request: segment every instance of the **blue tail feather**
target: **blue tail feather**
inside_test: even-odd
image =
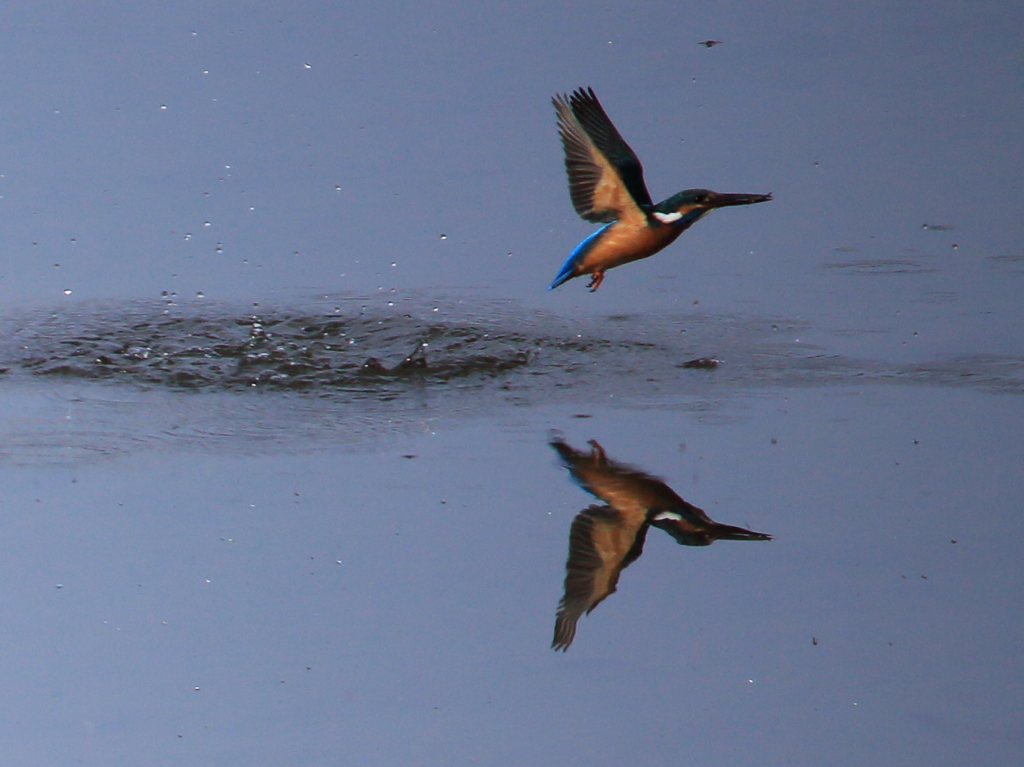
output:
[[[581,242],[573,251],[564,263],[553,282],[548,286],[547,290],[552,290],[563,284],[576,276],[576,267],[581,262],[596,240],[611,224],[604,225]]]
[[[576,276],[575,274],[576,260],[574,256],[570,256],[563,265],[557,276],[547,289],[552,290]]]

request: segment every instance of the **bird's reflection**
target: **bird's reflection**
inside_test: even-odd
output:
[[[659,479],[635,468],[609,459],[600,444],[591,439],[591,451],[577,450],[558,437],[549,442],[559,455],[575,481],[585,490],[601,500],[606,505],[591,505],[576,516],[571,526],[564,592],[557,613],[552,649],[566,651],[574,639],[578,619],[614,592],[621,572],[641,555],[647,532],[652,525],[670,534],[679,544],[691,546],[708,546],[716,540],[771,540],[769,535],[714,522],[699,508],[685,501]]]

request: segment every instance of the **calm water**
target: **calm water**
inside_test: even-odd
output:
[[[506,306],[463,307],[419,296],[392,305],[350,299],[244,315],[207,307],[137,304],[15,317],[4,361],[3,471],[9,506],[5,519],[5,678],[18,711],[4,725],[15,762],[134,760],[155,752],[157,762],[441,763],[451,752],[482,763],[608,763],[626,747],[654,763],[675,763],[681,751],[717,764],[886,762],[952,764],[984,751],[990,763],[1012,764],[1021,754],[1019,571],[1022,361],[990,355],[908,366],[855,360],[796,341],[808,328],[779,320],[692,315],[650,322],[633,316],[579,324]],[[680,548],[669,536],[649,535],[643,557],[622,573],[618,591],[581,623],[566,655],[549,650],[573,516],[594,500],[573,484],[546,444],[554,428],[576,447],[596,438],[614,458],[653,473],[715,520],[770,533],[773,541]],[[699,357],[718,359],[714,370],[681,367]],[[403,370],[411,350],[422,362]]]
[[[1024,762],[1022,507],[1024,500],[1024,191],[1023,9],[1014,2],[778,5],[399,3],[234,6],[216,2],[168,5],[10,3],[0,73],[6,107],[0,169],[0,471],[6,496],[0,528],[0,746],[7,765],[385,765],[1018,765]],[[579,280],[545,292],[563,259],[593,229],[572,213],[550,96],[590,84],[640,159],[656,200],[688,187],[775,193],[770,204],[716,212],[656,257],[611,271],[595,295]],[[716,522],[769,534],[773,540],[683,547],[658,528],[562,654],[551,649],[574,518],[597,501],[574,482],[548,445],[554,437],[581,451],[594,439],[613,461],[655,478]]]

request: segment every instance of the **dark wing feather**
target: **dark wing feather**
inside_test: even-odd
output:
[[[624,140],[604,111],[592,88],[578,89],[572,95],[570,101],[575,116],[597,148],[614,166],[636,204],[645,209],[650,208],[653,204],[644,180],[642,164],[636,154]]]
[[[575,210],[584,219],[593,222],[606,222],[632,219],[638,223],[646,222],[645,210],[653,205],[643,180],[643,171],[639,160],[607,117],[592,90],[579,89],[569,97],[559,95],[553,99],[565,155],[570,194]]]
[[[641,555],[649,524],[644,523],[635,528],[634,523],[606,506],[593,505],[579,513],[573,521],[570,532],[569,550],[563,596],[558,607],[552,649],[565,651],[571,644],[575,635],[577,622],[582,615],[591,611],[608,596],[615,592],[620,572]]]

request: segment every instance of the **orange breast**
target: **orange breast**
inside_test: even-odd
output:
[[[592,273],[596,271],[603,271],[630,262],[648,257],[658,252],[670,244],[681,234],[682,230],[669,226],[656,226],[638,225],[621,221],[611,224],[589,250],[583,259],[581,273]]]

